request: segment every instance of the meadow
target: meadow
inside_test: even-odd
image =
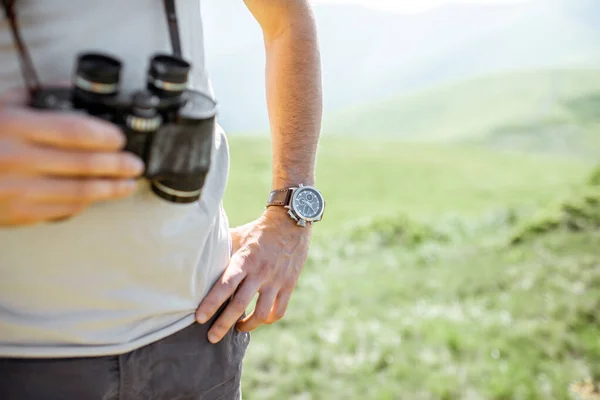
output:
[[[400,118],[386,102],[384,107],[368,106],[369,113],[390,114],[386,132],[370,133],[368,124],[344,135],[325,134],[320,145],[317,181],[329,203],[324,222],[316,226],[310,256],[284,321],[254,331],[245,364],[244,399],[312,399],[471,399],[569,399],[571,384],[600,376],[600,177],[593,155],[600,149],[592,134],[598,121],[593,112],[595,85],[569,84],[559,94],[561,106],[544,116],[544,127],[569,127],[580,134],[572,143],[584,144],[557,153],[555,143],[544,139],[552,130],[544,129],[534,150],[513,130],[513,139],[499,143],[498,136],[510,122],[526,135],[527,107],[540,101],[517,98],[517,105],[500,102],[521,84],[507,80],[502,94],[485,115],[473,115],[460,106],[455,112],[447,108],[448,136],[438,137],[435,108],[419,129],[432,133],[415,141],[393,134],[394,125],[399,132],[419,113]],[[261,214],[270,185],[270,143],[266,137],[233,136],[229,137],[232,153],[231,175],[224,203],[233,226],[246,222]],[[448,88],[416,95],[416,98],[441,98]],[[455,98],[468,98],[463,88],[454,94]],[[585,82],[586,74],[569,82]]]

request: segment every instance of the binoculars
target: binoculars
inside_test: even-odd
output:
[[[216,102],[204,93],[188,89],[188,79],[192,64],[173,55],[157,54],[151,57],[147,71],[147,78],[145,87],[124,98],[119,91],[123,64],[118,59],[102,53],[82,53],[77,59],[71,87],[45,87],[35,92],[31,101],[32,108],[51,110],[83,112],[115,124],[121,128],[127,139],[125,150],[138,155],[145,163],[146,167],[143,176],[151,182],[153,193],[172,203],[191,203],[199,199],[210,167],[216,120]]]

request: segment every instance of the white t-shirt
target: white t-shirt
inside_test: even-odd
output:
[[[229,153],[225,135],[219,127],[216,134],[211,167],[201,201],[186,205],[169,203],[153,194],[145,182],[131,198],[95,204],[80,215],[66,221],[26,227],[0,229],[0,357],[72,357],[116,354],[129,351],[167,336],[193,323],[195,309],[227,265],[230,255],[230,240],[227,218],[221,206],[229,169]],[[70,79],[77,54],[82,51],[104,51],[120,58],[124,64],[122,88],[127,91],[143,88],[149,57],[156,52],[171,52],[162,0],[16,0],[22,32],[42,81],[46,84]],[[211,92],[204,64],[203,35],[199,0],[176,0],[184,57],[193,64],[193,88]],[[3,20],[0,26],[0,93],[13,86],[22,86],[22,80],[7,21]]]

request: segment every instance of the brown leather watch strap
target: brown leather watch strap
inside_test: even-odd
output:
[[[290,199],[294,189],[279,189],[271,192],[267,203],[267,207],[272,206],[284,206],[289,205]]]

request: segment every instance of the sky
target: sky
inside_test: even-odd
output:
[[[380,9],[401,13],[412,13],[424,11],[438,6],[450,3],[458,3],[489,4],[508,3],[523,2],[528,0],[312,0],[313,4],[359,4],[369,8]]]

